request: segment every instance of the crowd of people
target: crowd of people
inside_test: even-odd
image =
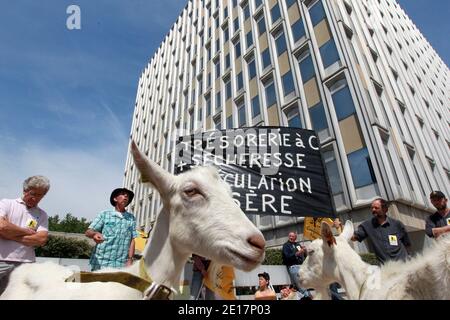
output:
[[[43,246],[48,241],[48,215],[38,205],[51,188],[49,178],[37,175],[28,178],[23,182],[23,195],[16,199],[4,199],[0,201],[0,296],[6,287],[10,273],[21,264],[35,262],[35,247]],[[116,188],[110,195],[111,209],[100,212],[89,226],[85,234],[96,243],[90,258],[91,271],[108,267],[119,268],[131,265],[135,255],[136,221],[134,215],[125,209],[132,201],[135,193],[125,188]],[[410,254],[411,241],[403,223],[388,215],[389,203],[384,199],[378,198],[372,201],[370,208],[373,217],[359,224],[351,240],[361,242],[368,238],[371,248],[381,264],[391,260],[407,260]],[[280,292],[282,300],[301,299],[312,299],[308,288],[302,288],[298,282],[298,272],[308,253],[303,243],[297,241],[297,233],[289,232],[287,241],[282,247],[282,258],[292,283],[282,287]],[[447,205],[447,197],[440,191],[433,191],[430,195],[430,201],[437,211],[427,217],[425,223],[425,234],[431,238],[437,238],[450,231],[450,209]],[[213,299],[213,293],[202,286],[202,280],[206,273],[209,261],[194,254],[193,259],[194,265],[190,299],[198,299],[203,291],[203,299]],[[258,274],[259,289],[255,292],[255,299],[276,299],[276,294],[270,282],[270,275],[266,272]],[[332,283],[329,288],[332,299],[341,299],[339,283]],[[333,233],[338,236],[342,231],[342,222],[337,218],[333,224]]]

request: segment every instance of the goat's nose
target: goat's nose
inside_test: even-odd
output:
[[[257,249],[264,250],[265,246],[265,240],[263,236],[258,234],[253,234],[255,235],[250,236],[247,240],[249,244],[257,248]]]

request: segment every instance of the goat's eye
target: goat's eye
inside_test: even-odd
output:
[[[189,189],[185,189],[184,192],[186,196],[191,197],[196,196],[194,195],[200,194],[199,190],[195,188],[187,188]]]

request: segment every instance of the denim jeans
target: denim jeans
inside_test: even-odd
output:
[[[288,271],[291,281],[292,284],[296,286],[299,293],[304,297],[310,297],[311,295],[307,289],[301,288],[298,278],[299,268],[300,270],[300,265],[293,265],[288,267]]]

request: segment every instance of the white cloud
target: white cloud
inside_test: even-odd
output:
[[[94,152],[75,150],[56,150],[48,146],[36,145],[25,145],[10,151],[0,145],[0,173],[2,177],[0,181],[0,198],[16,198],[22,195],[22,182],[29,176],[39,174],[47,176],[51,183],[51,189],[45,198],[41,201],[40,206],[51,216],[58,214],[62,216],[69,212],[78,217],[85,217],[89,220],[93,219],[99,211],[110,208],[109,195],[114,188],[122,186],[126,151],[126,146],[119,147],[105,146],[98,149]]]

